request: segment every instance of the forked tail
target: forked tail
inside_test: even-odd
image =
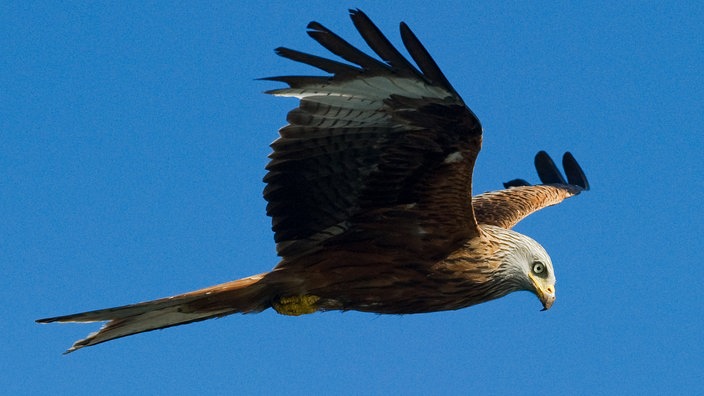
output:
[[[76,341],[65,353],[69,353],[84,347],[143,332],[224,316],[235,313],[244,313],[259,312],[271,306],[272,292],[266,282],[262,282],[266,274],[261,274],[175,296],[135,304],[37,320],[38,323],[64,322],[92,322],[109,321],[97,332],[91,333],[84,339]]]

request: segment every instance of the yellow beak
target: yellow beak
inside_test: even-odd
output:
[[[548,310],[553,304],[556,298],[554,285],[544,285],[542,279],[538,279],[531,274],[529,274],[530,279],[535,287],[536,292],[539,298],[543,305],[543,311]]]

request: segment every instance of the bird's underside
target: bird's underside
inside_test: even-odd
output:
[[[380,59],[370,57],[314,21],[308,25],[310,36],[346,63],[282,48],[275,50],[280,56],[321,69],[329,76],[285,76],[268,78],[289,85],[268,93],[299,98],[299,105],[288,114],[288,122],[272,145],[264,195],[281,261],[272,271],[180,295],[137,304],[38,320],[42,323],[108,321],[100,330],[77,342],[66,352],[133,334],[238,313],[258,312],[270,308],[289,316],[329,310],[354,310],[387,314],[406,314],[458,309],[498,298],[514,291],[525,290],[535,293],[547,310],[555,300],[554,273],[549,256],[537,242],[510,229],[524,217],[547,206],[554,205],[589,188],[585,175],[571,153],[562,156],[566,179],[544,151],[536,154],[535,165],[542,184],[532,185],[520,178],[505,184],[505,189],[472,196],[471,181],[474,164],[482,142],[482,126],[405,23],[401,23],[401,38],[417,68],[398,51],[362,11],[352,10],[349,15],[362,37]]]

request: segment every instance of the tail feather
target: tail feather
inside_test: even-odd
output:
[[[265,282],[261,282],[265,274],[250,277],[179,295],[141,303],[80,313],[36,320],[39,323],[66,322],[78,322],[82,323],[108,321],[98,332],[91,333],[84,339],[76,341],[65,353],[69,353],[84,347],[135,334],[204,320],[236,313],[259,312],[269,307],[271,302],[271,293]]]

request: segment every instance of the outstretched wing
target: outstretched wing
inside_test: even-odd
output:
[[[484,193],[473,197],[472,202],[478,223],[499,226],[505,228],[511,228],[521,220],[532,213],[545,207],[557,204],[570,197],[590,188],[588,182],[583,171],[571,153],[565,152],[562,161],[567,180],[563,176],[549,155],[544,150],[536,153],[535,166],[542,184],[538,185],[533,185],[522,179],[516,179],[503,184],[507,189]]]
[[[403,22],[400,27],[403,43],[419,69],[413,66],[387,39],[365,14],[358,10],[350,10],[351,18],[358,31],[380,60],[365,54],[317,22],[308,24],[308,34],[325,48],[350,63],[340,62],[284,48],[275,50],[280,56],[321,69],[332,76],[280,76],[266,79],[287,83],[290,87],[267,92],[274,95],[300,98],[299,106],[288,113],[289,124],[280,130],[280,138],[273,142],[264,193],[279,255],[286,259],[310,253],[342,241],[372,241],[396,251],[409,244],[431,256],[447,253],[478,233],[470,202],[472,169],[481,145],[481,124],[450,84],[421,43]]]

